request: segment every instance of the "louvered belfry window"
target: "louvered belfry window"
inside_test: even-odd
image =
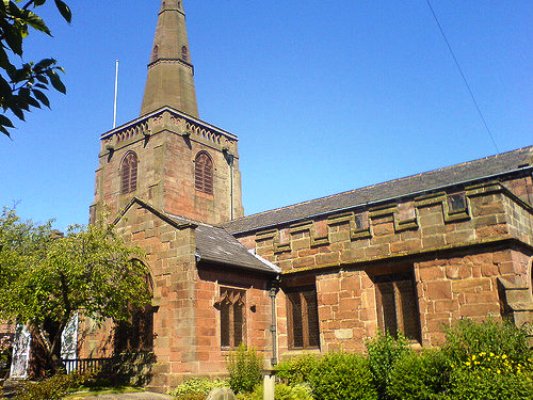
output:
[[[287,309],[289,333],[289,347],[292,349],[298,349],[319,348],[319,333],[318,310],[316,296],[316,289],[313,287],[309,287],[287,292]]]
[[[213,194],[213,164],[211,159],[209,155],[204,152],[200,152],[197,156],[195,160],[195,190],[209,194]]]
[[[121,175],[121,194],[129,193],[135,191],[137,187],[137,168],[138,162],[136,154],[130,150],[125,156],[122,161],[120,173]]]
[[[402,273],[400,274],[386,275],[374,277],[374,281],[376,286],[376,300],[378,323],[381,331],[396,336],[400,333],[410,340],[417,341],[421,341],[420,332],[420,320],[415,286],[412,273]]]
[[[216,304],[220,311],[221,331],[221,348],[233,348],[237,347],[244,342],[245,330],[245,317],[244,313],[245,309],[245,291],[231,288],[221,288],[220,293],[220,297]]]

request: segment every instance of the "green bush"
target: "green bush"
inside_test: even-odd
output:
[[[442,394],[446,391],[449,382],[450,368],[450,363],[444,352],[437,350],[429,350],[418,354],[413,352],[407,353],[403,356],[395,361],[394,366],[391,372],[389,384],[387,388],[387,394],[390,399],[401,400],[432,400],[442,398]]]
[[[504,355],[509,359],[515,362],[525,364],[532,353],[529,347],[527,337],[527,331],[524,329],[520,329],[510,322],[489,320],[481,323],[477,323],[468,319],[464,319],[459,321],[446,331],[446,337],[447,341],[443,349],[448,355],[451,361],[457,364],[467,361],[471,355],[477,355],[481,353],[489,354]]]
[[[322,357],[317,368],[312,371],[309,376],[309,382],[313,391],[314,397],[318,400],[373,400],[378,398],[377,393],[372,383],[372,378],[367,360],[361,356],[356,354],[342,353],[330,353]]]
[[[384,334],[380,334],[366,343],[368,355],[368,360],[373,383],[378,392],[381,399],[388,399],[387,390],[390,383],[391,375],[395,362],[407,354],[411,353],[407,340],[401,334],[396,338],[392,336],[388,333]]]
[[[14,400],[60,400],[64,398],[72,388],[79,386],[83,379],[80,375],[74,374],[65,375],[63,374],[57,374],[40,382],[27,382],[15,396]]]
[[[254,349],[247,349],[245,345],[240,345],[236,351],[231,353],[230,354],[227,361],[227,366],[229,374],[229,384],[231,388],[235,393],[248,392],[252,392],[257,384],[261,383],[262,379],[262,374],[263,360]]]
[[[298,384],[291,386],[281,383],[277,383],[275,387],[275,400],[313,400],[312,392],[310,387],[305,384]],[[237,395],[237,400],[263,400],[263,385],[259,384],[261,385],[257,385],[251,393],[241,393]]]
[[[308,354],[288,359],[283,361],[276,366],[276,377],[277,377],[291,386],[308,382],[310,374],[317,368],[320,362],[320,356]]]
[[[443,399],[450,400],[531,400],[533,397],[533,377],[531,372],[527,372],[518,374],[512,373],[498,373],[498,371],[486,369],[476,369],[472,370],[465,368],[457,368],[452,372],[448,395]]]
[[[214,388],[229,386],[226,380],[202,378],[192,378],[179,385],[173,390],[168,392],[169,394],[179,400],[204,400],[209,393]]]

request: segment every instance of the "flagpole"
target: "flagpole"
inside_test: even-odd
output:
[[[115,76],[114,95],[114,99],[113,120],[113,128],[117,127],[116,126],[117,107],[118,87],[118,77],[119,65],[119,61],[117,58],[115,65]]]

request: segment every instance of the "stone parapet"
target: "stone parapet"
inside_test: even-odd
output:
[[[512,240],[531,247],[532,207],[515,196],[497,181],[489,183],[468,187],[464,191],[450,193],[440,192],[417,197],[399,202],[318,217],[289,225],[245,235],[240,238],[243,244],[255,247],[258,254],[281,267],[284,272],[294,272],[311,269],[347,265],[453,249],[476,245],[485,245]]]

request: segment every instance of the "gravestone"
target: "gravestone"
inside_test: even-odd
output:
[[[13,346],[13,353],[10,374],[10,379],[26,379],[28,376],[29,362],[31,343],[31,335],[27,327],[21,324],[17,324]]]
[[[236,400],[236,396],[230,388],[215,388],[213,389],[212,389],[208,396],[206,400]]]

